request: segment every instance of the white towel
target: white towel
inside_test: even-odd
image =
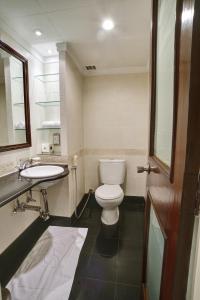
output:
[[[20,120],[20,121],[15,124],[15,129],[25,129],[25,121]]]
[[[85,240],[87,233],[87,228],[77,228],[65,227],[49,226],[47,230],[43,234],[10,281],[7,286],[11,293],[12,300],[67,300],[69,297],[76,269],[80,252]]]
[[[55,128],[53,127],[58,128],[60,127],[60,121],[43,121],[42,123],[42,127],[45,128]]]

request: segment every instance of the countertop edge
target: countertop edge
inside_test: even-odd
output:
[[[32,180],[28,179],[27,178],[27,181],[30,185],[23,188],[20,191],[16,192],[12,195],[7,198],[0,200],[0,208],[12,201],[32,188],[43,182],[53,181],[56,180],[61,179],[69,175],[69,171],[68,166],[67,164],[51,163],[51,165],[54,165],[61,166],[64,168],[64,172],[55,176],[54,176],[47,178],[36,178]],[[10,177],[19,172],[17,171],[11,173],[4,175],[6,176],[1,176],[1,178]],[[46,163],[41,163],[37,165],[46,165]],[[23,176],[24,180],[26,180],[25,178],[24,178]]]

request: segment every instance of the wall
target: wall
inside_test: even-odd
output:
[[[82,77],[66,51],[60,53],[60,60],[54,63],[44,64],[41,59],[22,47],[5,33],[1,33],[1,39],[27,58],[29,65],[29,93],[31,117],[32,143],[32,147],[25,149],[0,153],[0,175],[4,175],[15,170],[16,165],[20,159],[26,159],[37,154],[39,151],[38,145],[41,141],[41,137],[38,138],[38,131],[39,123],[45,116],[45,112],[41,112],[35,102],[38,100],[36,91],[42,94],[42,90],[35,86],[35,75],[42,74],[48,72],[57,72],[59,67],[61,86],[61,120],[62,128],[61,133],[62,137],[61,141],[62,153],[62,157],[42,157],[42,159],[49,162],[68,163],[72,162],[72,158],[75,153],[79,155],[77,172],[78,180],[78,192],[76,197],[73,172],[67,177],[54,186],[48,189],[49,203],[50,214],[60,216],[71,217],[76,205],[76,199],[78,203],[84,195],[83,152],[82,111]],[[1,238],[0,249],[0,253],[5,250],[38,216],[38,213],[27,211],[24,213],[18,213],[13,216],[14,201],[0,209],[0,218],[4,226],[0,226],[0,234]],[[34,196],[37,200],[37,204],[39,204],[40,196],[38,189],[35,188]],[[26,194],[20,197],[21,202],[25,200]]]
[[[64,42],[58,45],[59,55],[60,90],[61,106],[61,154],[67,158],[70,170],[71,170],[72,161],[74,154],[78,155],[77,178],[78,186],[76,198],[74,171],[71,171],[68,178],[68,188],[65,189],[62,185],[63,193],[60,192],[59,202],[59,206],[55,204],[54,199],[53,199],[57,191],[52,188],[50,196],[50,207],[54,207],[54,213],[60,216],[61,210],[60,205],[65,201],[67,217],[70,217],[73,213],[77,204],[82,198],[85,192],[84,188],[83,143],[83,131],[82,110],[83,112],[82,103],[82,77],[73,61],[67,51],[67,46]],[[67,198],[67,201],[63,200]]]
[[[77,204],[79,203],[83,196],[85,191],[84,186],[84,171],[83,148],[83,120],[82,116],[83,108],[82,89],[83,79],[76,66],[68,53],[66,43],[60,43],[57,45],[59,53],[59,63],[60,85],[61,115],[60,113],[61,127],[61,161],[67,162],[70,170],[70,173],[68,177],[49,189],[49,204],[50,212],[58,216],[62,216],[71,217]],[[71,168],[74,154],[78,155],[77,178],[77,195],[76,195],[74,171]],[[46,65],[46,70],[51,73],[56,70],[56,65]]]
[[[85,77],[84,80],[84,141],[85,163],[85,192],[90,188],[96,189],[99,184],[98,171],[98,159],[104,157],[111,158],[120,157],[126,159],[127,165],[127,174],[125,184],[125,194],[141,196],[145,194],[146,174],[137,174],[136,169],[137,165],[145,165],[147,161],[148,137],[149,108],[148,85],[148,74],[128,74],[126,75],[114,75]]]
[[[0,231],[1,240],[0,245],[0,253],[14,240],[38,217],[38,213],[32,212],[20,213],[16,215],[13,215],[12,210],[13,210],[14,202],[13,202],[5,206],[0,209],[0,218],[1,222]],[[34,75],[42,71],[42,63],[39,57],[33,54],[27,49],[23,48],[20,44],[0,29],[0,37],[3,41],[11,46],[28,59],[29,67],[29,85],[30,107],[33,112],[34,110],[34,104],[33,81]],[[34,129],[35,127],[33,114],[31,117],[32,137],[32,141],[33,147],[25,149],[19,150],[0,153],[0,176],[10,172],[14,171],[19,159],[25,159],[30,157],[35,154],[35,147],[36,135]],[[36,197],[38,198],[36,192]]]

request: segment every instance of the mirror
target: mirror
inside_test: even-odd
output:
[[[1,41],[0,42],[0,129],[0,151],[6,151],[20,148],[31,147],[30,121],[29,110],[28,87],[28,65],[27,60],[13,49]]]

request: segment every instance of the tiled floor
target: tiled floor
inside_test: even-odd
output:
[[[88,234],[80,256],[70,297],[70,300],[122,300],[135,300],[140,299],[142,262],[144,209],[143,204],[135,203],[128,201],[124,201],[120,207],[120,217],[119,224],[112,226],[103,226],[100,221],[101,210],[93,197],[81,218],[73,225],[80,227],[88,227]]]
[[[78,227],[88,227],[88,233],[80,255],[78,264],[69,300],[140,300],[142,262],[143,238],[144,204],[141,198],[137,198],[125,199],[120,206],[120,219],[118,224],[114,226],[103,226],[100,219],[101,213],[101,209],[96,202],[94,196],[92,196],[81,218],[72,225]],[[66,221],[62,218],[54,218],[47,222],[37,221],[26,232],[26,233],[10,246],[4,254],[0,255],[0,279],[3,286],[7,284],[31,249],[39,238],[49,225],[66,226]]]

